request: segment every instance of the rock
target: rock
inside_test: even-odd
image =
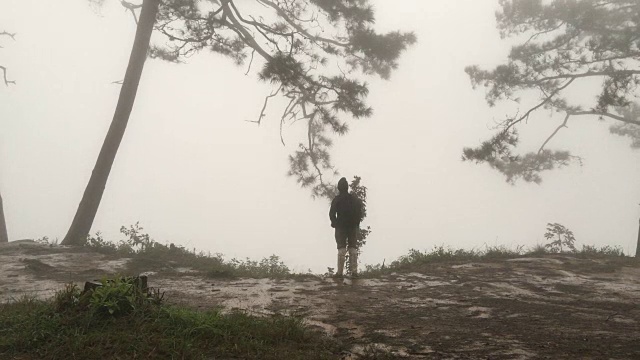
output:
[[[95,289],[102,286],[102,283],[101,283],[97,281],[87,281],[84,286],[83,293],[87,293],[87,292]]]

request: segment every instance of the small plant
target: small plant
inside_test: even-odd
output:
[[[152,247],[155,241],[151,239],[149,234],[142,232],[144,229],[137,221],[134,225],[130,225],[128,229],[123,225],[120,230],[121,233],[128,237],[128,239],[124,240],[124,243],[128,245],[137,252],[144,252],[147,248]]]
[[[89,299],[89,308],[99,314],[107,314],[113,316],[118,316],[127,314],[136,309],[153,304],[159,304],[162,300],[162,295],[158,293],[150,293],[148,289],[142,289],[138,278],[132,277],[116,277],[114,278],[104,278],[100,281],[102,285],[92,290]]]
[[[45,245],[49,245],[50,247],[58,245],[59,241],[58,238],[52,239],[51,239],[47,236],[43,236],[43,237],[36,239],[35,242],[41,244]]]
[[[326,277],[333,277],[335,273],[335,268],[331,267],[327,267],[327,272],[323,275]]]
[[[117,245],[104,239],[101,232],[99,231],[95,233],[95,236],[87,235],[87,239],[85,243],[85,246],[91,247],[101,251],[110,252],[116,252],[118,249]]]
[[[564,251],[563,244],[567,248],[571,250],[571,252],[576,252],[575,243],[575,238],[572,231],[568,229],[564,226],[558,223],[547,223],[547,231],[543,236],[548,240],[552,241],[544,246],[554,253],[561,253]]]
[[[244,260],[239,260],[235,258],[231,259],[227,265],[234,274],[238,276],[261,277],[277,278],[286,276],[291,274],[291,271],[277,255],[271,255],[270,257],[266,257],[259,261],[252,260],[248,258]]]

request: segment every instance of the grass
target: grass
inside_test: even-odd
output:
[[[627,257],[620,247],[604,246],[599,248],[594,246],[584,245],[581,250],[566,252],[558,252],[557,250],[541,244],[537,244],[533,247],[526,249],[522,246],[511,248],[504,246],[487,246],[483,249],[455,249],[441,245],[435,247],[429,251],[422,251],[414,249],[410,249],[408,254],[403,256],[389,264],[366,265],[365,270],[360,273],[365,277],[373,277],[394,272],[416,270],[427,265],[448,262],[488,261],[502,259],[508,259],[522,257],[559,255],[566,256],[573,256],[583,258],[604,258],[612,260],[629,261],[635,261],[635,258]]]
[[[133,259],[127,264],[127,273],[134,274],[149,271],[179,275],[178,268],[186,268],[201,275],[212,278],[281,278],[298,279],[317,278],[318,276],[311,273],[293,273],[276,254],[257,261],[247,258],[243,260],[235,259],[225,260],[223,255],[192,251],[181,246],[162,244],[154,240],[137,223],[128,227],[123,226],[120,231],[126,238],[116,243],[104,240],[99,232],[93,236],[89,236],[83,248],[120,258],[125,256]],[[513,248],[502,246],[486,246],[480,249],[454,249],[440,245],[429,251],[409,250],[408,254],[403,256],[389,264],[366,265],[361,275],[371,277],[396,271],[408,271],[415,270],[425,265],[444,262],[484,261],[513,258],[525,256],[541,256],[558,254],[588,258],[607,258],[628,259],[620,247],[605,246],[598,248],[594,246],[583,245],[581,250],[561,252],[559,247],[548,244],[538,244],[530,248],[520,246]],[[43,243],[56,244],[45,237],[38,241]],[[29,264],[36,269],[38,264]]]
[[[76,358],[99,359],[228,359],[232,358],[253,359],[334,359],[341,349],[336,342],[318,333],[307,329],[302,318],[287,316],[256,317],[242,312],[223,313],[217,310],[206,312],[162,304],[158,301],[138,302],[127,311],[110,313],[101,310],[107,303],[103,299],[89,300],[74,287],[69,286],[51,299],[44,301],[26,297],[10,303],[0,304],[0,358],[39,359],[71,359]]]
[[[117,243],[105,240],[99,232],[87,238],[84,247],[104,254],[132,258],[127,267],[127,271],[134,274],[146,271],[153,271],[177,274],[176,268],[188,268],[192,271],[211,278],[236,278],[240,277],[263,278],[295,278],[309,276],[309,274],[294,274],[276,254],[257,261],[248,258],[243,260],[234,258],[230,260],[225,260],[222,254],[215,254],[192,251],[182,246],[171,244],[162,244],[152,239],[138,223],[125,227],[121,227],[121,233],[127,237]]]

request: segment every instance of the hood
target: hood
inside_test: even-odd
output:
[[[338,189],[341,194],[344,193],[348,193],[348,183],[346,178],[344,177],[343,177],[339,180],[338,185]]]

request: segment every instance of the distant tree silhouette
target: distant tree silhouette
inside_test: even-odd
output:
[[[374,12],[368,0],[251,0],[238,3],[232,0],[144,0],[141,6],[122,1],[123,5],[134,14],[138,27],[129,64],[112,124],[70,229],[62,244],[80,244],[84,242],[97,212],[110,170],[123,135],[135,97],[147,51],[152,58],[175,62],[202,50],[209,50],[229,57],[239,65],[248,59],[250,69],[256,54],[261,58],[261,69],[258,74],[259,79],[274,85],[274,91],[266,97],[261,111],[255,122],[259,125],[264,117],[269,100],[277,95],[284,96],[289,102],[280,117],[281,128],[284,123],[300,121],[307,125],[307,139],[290,158],[290,173],[302,186],[311,188],[313,196],[329,196],[332,186],[322,177],[326,171],[336,172],[330,160],[331,133],[340,135],[347,133],[348,125],[339,119],[340,114],[356,118],[371,116],[372,109],[363,101],[368,93],[367,84],[358,79],[358,75],[376,75],[388,79],[401,53],[416,40],[414,33],[392,32],[380,35],[373,30]],[[167,42],[150,46],[149,39],[153,29],[166,38]],[[141,7],[139,20],[134,12]]]
[[[463,149],[463,160],[486,163],[505,175],[507,181],[512,183],[519,179],[538,183],[542,180],[540,172],[566,166],[581,159],[567,151],[547,149],[547,145],[572,118],[588,116],[616,121],[610,128],[611,133],[631,138],[633,147],[640,148],[640,106],[636,101],[640,79],[640,3],[636,0],[614,0],[608,1],[586,0],[501,0],[501,9],[496,15],[498,28],[502,37],[514,37],[520,41],[518,45],[513,46],[506,62],[491,70],[484,70],[476,66],[469,66],[465,70],[470,77],[473,87],[485,87],[486,100],[491,107],[501,100],[520,100],[518,96],[529,93],[538,93],[539,101],[524,110],[507,117],[497,125],[495,135],[477,147]],[[537,151],[520,154],[515,153],[519,140],[517,126],[532,120],[531,115],[540,109],[562,114],[562,120],[557,128],[546,138]],[[572,104],[566,96],[574,89],[585,88],[585,84],[594,84],[594,80],[600,84],[599,93],[591,104]]]
[[[8,242],[8,235],[5,218],[2,198],[0,193],[0,243]],[[3,76],[3,81],[6,87],[11,84],[15,84],[15,81],[9,80],[8,81],[7,72],[8,71],[6,67],[0,64],[0,70],[2,70]],[[4,31],[0,32],[0,37],[9,37],[15,41],[15,34]]]

